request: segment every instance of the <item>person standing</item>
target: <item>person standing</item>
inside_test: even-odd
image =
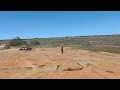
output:
[[[63,47],[61,47],[61,51],[63,55]]]

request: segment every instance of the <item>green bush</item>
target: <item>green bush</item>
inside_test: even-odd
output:
[[[38,40],[34,39],[30,41],[30,45],[35,46],[41,45],[40,44],[40,42]]]
[[[17,37],[13,39],[10,41],[10,46],[17,46],[26,45],[26,42],[21,39],[22,38]]]

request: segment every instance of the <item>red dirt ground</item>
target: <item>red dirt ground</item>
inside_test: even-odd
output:
[[[56,48],[38,48],[28,51],[19,51],[19,49],[18,48],[14,49],[2,50],[0,52],[0,79],[115,79],[115,78],[119,79],[120,77],[120,54],[116,54],[104,52],[92,52],[85,50],[80,50],[82,49],[77,50],[66,47],[64,49],[64,54],[61,54],[60,48],[58,47]]]

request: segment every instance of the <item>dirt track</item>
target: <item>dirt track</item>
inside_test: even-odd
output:
[[[97,79],[95,78],[102,79],[112,79],[116,78],[120,79],[120,54],[115,54],[104,52],[92,52],[85,50],[76,50],[69,48],[65,48],[64,50],[64,54],[61,54],[60,48],[37,48],[30,51],[19,51],[19,49],[15,49],[1,50],[0,53],[0,79]]]

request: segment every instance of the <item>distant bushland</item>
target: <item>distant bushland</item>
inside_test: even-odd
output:
[[[39,40],[35,39],[33,39],[29,41],[29,44],[32,46],[39,46],[40,44]]]
[[[26,45],[27,43],[27,42],[21,39],[21,38],[17,36],[18,37],[16,37],[11,40],[10,40],[9,44],[11,45],[9,46],[17,46]]]
[[[116,34],[118,35],[101,35],[85,36],[72,36],[68,37],[70,36],[64,37],[44,38],[38,38],[26,39],[22,39],[18,37],[11,39],[13,40],[8,40],[10,42],[10,46],[13,46],[14,48],[14,46],[29,45],[33,47],[38,47],[40,48],[45,47],[43,48],[52,47],[59,47],[63,46],[66,47],[70,47],[79,49],[83,49],[95,51],[102,51],[116,53],[120,53],[120,34]],[[0,42],[2,43],[7,40],[3,40]]]

